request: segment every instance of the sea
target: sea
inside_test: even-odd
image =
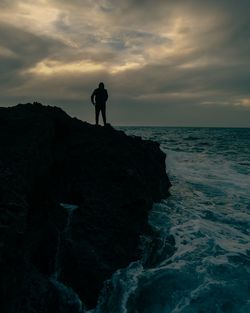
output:
[[[157,235],[157,241],[162,243],[155,251],[156,257],[152,255],[152,248],[149,254],[149,241],[154,242],[154,238],[141,238],[142,260],[129,264],[127,268],[119,269],[106,283],[100,295],[97,307],[90,313],[230,313],[250,313],[250,152],[250,129],[244,128],[198,128],[152,127],[119,127],[129,135],[137,136],[159,142],[161,148],[166,154],[166,169],[172,184],[170,197],[155,204],[149,216],[149,222]],[[169,243],[171,237],[174,250],[164,249],[165,242]],[[155,257],[153,262],[145,262],[146,258]]]

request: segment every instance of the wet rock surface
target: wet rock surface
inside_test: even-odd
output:
[[[110,277],[115,270],[126,266],[131,262],[140,258],[139,241],[141,235],[151,231],[147,223],[149,211],[154,203],[167,196],[170,183],[165,170],[165,155],[159,148],[158,143],[143,140],[138,137],[130,137],[110,126],[104,127],[96,127],[69,116],[61,109],[36,103],[19,105],[9,108],[0,108],[0,273],[1,277],[0,290],[2,296],[1,312],[84,312],[81,301],[89,308],[95,306],[97,298],[104,281]]]

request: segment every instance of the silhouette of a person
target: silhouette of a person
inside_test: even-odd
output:
[[[92,103],[95,107],[95,117],[96,125],[98,125],[99,121],[99,116],[101,110],[104,125],[106,125],[106,102],[108,98],[108,93],[106,89],[104,87],[104,83],[102,82],[100,82],[98,88],[94,90],[91,96],[91,101]]]

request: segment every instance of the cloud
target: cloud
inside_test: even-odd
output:
[[[194,114],[188,113],[194,110],[205,125],[212,125],[216,121],[222,125],[230,125],[233,114],[239,125],[250,126],[249,88],[250,78],[249,72],[250,34],[249,22],[250,2],[243,0],[239,3],[232,0],[210,1],[190,0],[170,1],[130,0],[126,1],[102,0],[95,1],[85,0],[58,0],[16,1],[9,2],[1,0],[0,29],[1,105],[15,104],[21,100],[39,99],[48,103],[61,105],[69,111],[84,119],[90,117],[89,94],[99,81],[105,81],[111,94],[110,103],[114,120],[121,123],[172,124],[192,125],[196,123]]]

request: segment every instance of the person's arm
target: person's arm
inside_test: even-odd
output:
[[[108,99],[108,93],[106,89],[106,97],[105,101],[109,100]]]
[[[95,90],[94,90],[91,96],[91,101],[94,106],[95,104]]]

